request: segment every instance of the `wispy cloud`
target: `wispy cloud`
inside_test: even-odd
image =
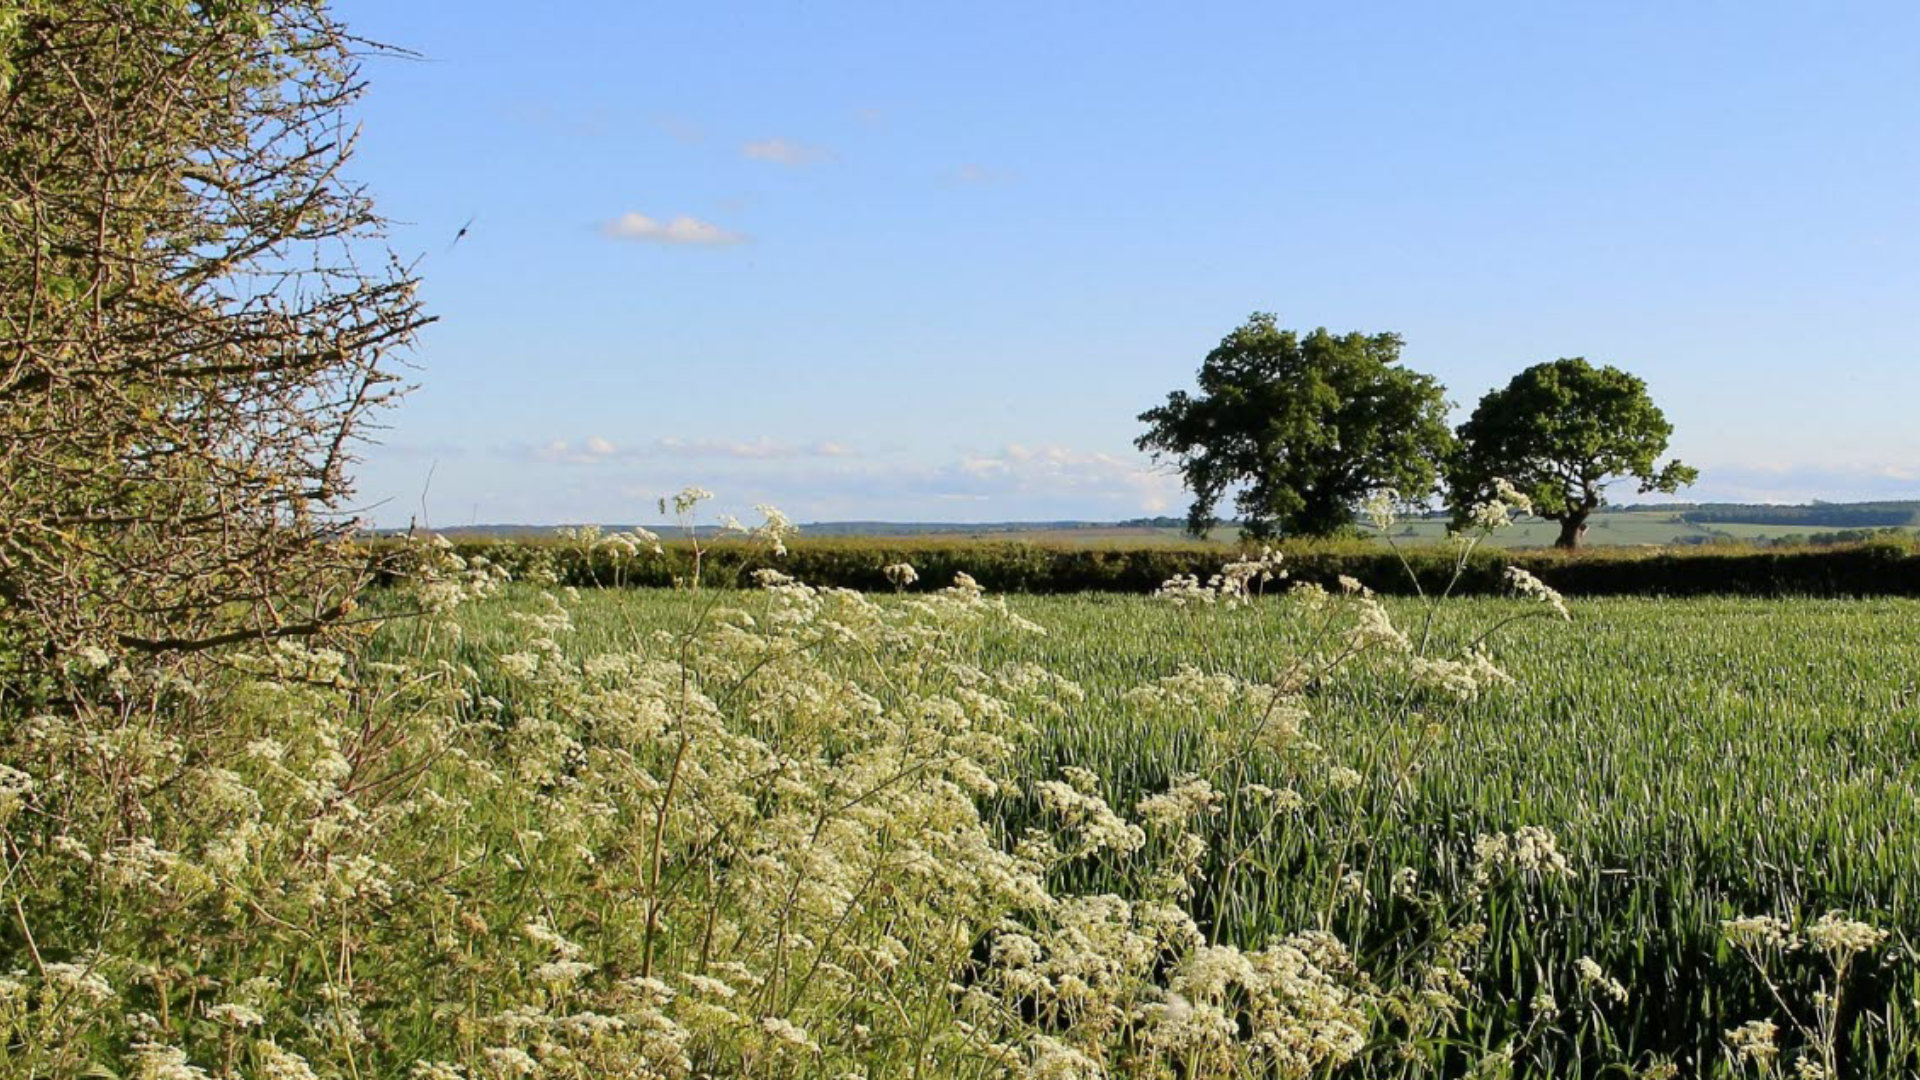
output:
[[[601,435],[590,435],[576,440],[556,439],[537,446],[519,448],[515,454],[543,463],[589,465],[615,460],[670,459],[724,461],[788,461],[812,458],[852,459],[858,457],[858,452],[842,443],[824,440],[806,444],[784,443],[764,436],[748,440],[690,439],[674,436],[664,436],[624,447]]]
[[[791,167],[800,167],[820,163],[831,159],[831,152],[822,147],[802,143],[779,137],[746,142],[741,148],[741,154],[750,159],[770,162]]]
[[[555,439],[538,446],[521,448],[521,455],[543,463],[592,464],[609,459],[617,453],[617,449],[610,441],[598,436],[589,436],[576,443],[563,439]]]
[[[613,239],[636,242],[694,246],[725,246],[743,242],[748,239],[745,235],[694,217],[682,215],[664,221],[636,212],[629,212],[601,224],[600,230],[603,235]]]
[[[640,453],[656,456],[668,456],[695,459],[769,460],[793,459],[811,456],[829,456],[816,454],[813,448],[784,444],[765,437],[747,441],[736,441],[705,439],[686,439],[670,436],[657,439],[641,448]]]
[[[1693,488],[1683,490],[1676,498],[1691,501],[1728,501],[1781,503],[1803,503],[1813,501],[1858,501],[1920,499],[1920,460],[1867,462],[1747,462],[1701,466],[1701,478]],[[1621,495],[1622,501],[1632,501],[1633,496]]]
[[[939,494],[979,494],[1031,500],[1048,498],[1079,503],[1091,500],[1111,503],[1120,508],[1155,513],[1168,509],[1182,490],[1178,478],[1149,466],[1144,460],[1057,446],[1032,447],[1012,443],[993,453],[966,456],[948,470],[948,479],[958,480],[957,490]]]
[[[950,183],[971,186],[991,186],[1010,182],[1016,178],[1015,174],[1007,171],[992,169],[980,164],[968,162],[960,165],[948,171],[944,178]]]
[[[655,118],[654,125],[677,142],[690,145],[704,142],[705,133],[698,123],[684,117],[673,115],[662,115]]]
[[[611,126],[608,114],[602,108],[584,112],[564,111],[547,102],[535,101],[524,101],[509,106],[504,115],[513,123],[548,133],[577,137],[597,137],[607,135]]]
[[[403,441],[380,442],[368,451],[369,456],[390,460],[456,458],[465,457],[471,448],[460,444],[444,441],[422,442]]]
[[[805,520],[970,520],[975,521],[1112,520],[1174,512],[1184,505],[1180,480],[1130,451],[1103,452],[1056,445],[1014,444],[929,460],[898,457],[897,453],[829,441],[783,441],[768,437],[725,439],[661,436],[627,441],[593,433],[501,448],[497,451],[539,470],[543,511],[520,510],[526,521],[634,520],[635,507],[692,482],[720,493],[720,508],[740,514],[758,502],[776,505]]]

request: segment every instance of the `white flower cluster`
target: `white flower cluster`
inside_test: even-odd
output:
[[[1551,831],[1539,826],[1523,826],[1510,833],[1482,834],[1476,838],[1473,848],[1473,877],[1476,884],[1484,885],[1508,875],[1519,873],[1534,878],[1572,878],[1575,874],[1568,860],[1558,849],[1556,837]]]
[[[506,583],[509,574],[484,556],[464,557],[455,552],[451,542],[436,533],[427,542],[410,544],[403,560],[407,573],[406,588],[420,611],[442,616],[467,602],[490,597]]]
[[[1884,945],[1892,934],[1838,911],[1829,911],[1796,932],[1790,923],[1772,916],[1747,916],[1722,922],[1722,937],[1745,956],[1782,1009],[1799,1042],[1789,1074],[1798,1080],[1832,1080],[1840,1075],[1839,1057],[1846,1006],[1843,1001],[1854,962]],[[1762,1076],[1785,1076],[1776,1063],[1783,1053],[1776,1039],[1781,1029],[1774,1020],[1753,1020],[1723,1033],[1728,1055],[1736,1067],[1752,1067]],[[1775,962],[1791,953],[1822,962],[1827,969],[1810,1000],[1810,1020],[1801,1018],[1787,1003],[1773,969]]]
[[[1256,555],[1226,563],[1204,581],[1194,574],[1177,575],[1166,580],[1153,595],[1181,607],[1186,605],[1240,607],[1250,604],[1263,592],[1265,585],[1286,579],[1287,573],[1283,568],[1284,554],[1267,546]]]
[[[1762,915],[1745,917],[1724,921],[1721,925],[1722,933],[1728,942],[1738,947],[1756,950],[1781,950],[1788,951],[1798,948],[1799,943],[1788,923],[1775,917]]]
[[[1808,947],[1838,956],[1846,956],[1876,949],[1888,939],[1889,932],[1849,918],[1843,912],[1829,911],[1803,930],[1802,936]]]
[[[1594,994],[1604,996],[1623,1004],[1627,1002],[1629,997],[1628,991],[1622,983],[1608,975],[1600,965],[1590,957],[1582,956],[1575,963],[1576,977],[1581,987]]]
[[[1546,605],[1561,619],[1571,621],[1571,615],[1562,595],[1525,569],[1517,566],[1508,566],[1504,572],[1504,578],[1510,590],[1522,597],[1532,599]]]
[[[1265,585],[1286,579],[1287,573],[1283,567],[1284,555],[1270,546],[1264,548],[1257,555],[1225,563],[1209,583],[1220,600],[1232,606],[1248,604],[1262,592]]]
[[[1723,937],[1732,945],[1751,952],[1793,952],[1805,948],[1843,958],[1876,949],[1889,939],[1889,932],[1853,919],[1838,911],[1829,911],[1796,933],[1790,924],[1773,916],[1749,916],[1723,921],[1721,927]]]
[[[1362,516],[1379,532],[1385,536],[1397,521],[1397,510],[1400,499],[1399,493],[1391,488],[1382,488],[1371,493],[1363,501],[1360,508]]]
[[[1771,1021],[1755,1019],[1725,1033],[1728,1048],[1737,1064],[1752,1065],[1764,1069],[1770,1066],[1779,1053],[1777,1043],[1778,1025]]]
[[[1474,648],[1461,660],[1415,656],[1407,659],[1408,672],[1416,683],[1445,693],[1461,701],[1475,701],[1485,689],[1500,685],[1512,685],[1514,680],[1495,665],[1484,652]]]
[[[1280,567],[1285,555],[1270,548],[1261,548],[1261,553],[1227,563],[1203,582],[1198,575],[1174,575],[1161,584],[1153,596],[1179,605],[1242,607],[1259,598],[1265,584],[1286,578],[1286,571]]]
[[[1505,479],[1495,479],[1490,497],[1472,504],[1467,513],[1469,525],[1483,531],[1494,531],[1511,526],[1515,515],[1525,515],[1533,513],[1533,503],[1529,496],[1521,492]]]
[[[1376,649],[1381,649],[1391,653],[1406,653],[1412,651],[1412,644],[1404,632],[1395,626],[1386,608],[1372,594],[1360,593],[1352,601],[1355,620],[1347,634],[1348,648],[1355,653]]]
[[[1098,792],[1099,778],[1087,770],[1070,766],[1063,770],[1063,781],[1043,781],[1035,785],[1034,792],[1040,803],[1060,820],[1062,833],[1076,841],[1070,851],[1073,857],[1079,857],[1102,851],[1133,852],[1145,843],[1145,836],[1140,827],[1121,818]]]

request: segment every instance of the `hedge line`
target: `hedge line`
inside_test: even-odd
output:
[[[874,591],[890,589],[881,568],[898,561],[913,564],[922,588],[942,586],[964,571],[990,591],[1007,593],[1150,592],[1175,574],[1193,574],[1205,579],[1234,554],[1228,548],[1199,546],[1115,548],[1081,548],[1017,542],[852,539],[796,541],[786,557],[777,560],[741,544],[714,544],[704,556],[702,579],[708,584],[727,585],[746,580],[749,571],[769,565],[810,584]],[[1920,596],[1920,548],[1905,543],[1876,541],[1825,549],[1597,549],[1574,553],[1537,549],[1476,551],[1456,591],[1470,595],[1503,592],[1502,572],[1508,564],[1526,568],[1566,595]],[[482,556],[507,568],[516,579],[543,578],[578,587],[667,586],[689,571],[688,549],[669,544],[669,557],[619,558],[605,548],[589,553],[576,545],[524,540],[469,540],[454,543],[462,556]],[[1386,595],[1414,591],[1398,556],[1384,548],[1354,543],[1288,549],[1286,563],[1291,578],[1329,584],[1345,574]],[[1452,551],[1442,545],[1402,549],[1427,590],[1443,588],[1452,568]]]

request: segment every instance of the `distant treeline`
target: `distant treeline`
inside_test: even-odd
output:
[[[1920,501],[1888,501],[1882,502],[1789,506],[1758,504],[1708,504],[1681,510],[1679,516],[1686,521],[1700,525],[1739,524],[1830,527],[1845,529],[1896,527],[1920,523]]]
[[[1878,541],[1903,542],[1916,536],[1910,528],[1890,526],[1878,528],[1860,528],[1804,533],[1789,533],[1778,536],[1758,535],[1739,537],[1720,531],[1676,537],[1672,543],[1678,546],[1713,546],[1739,548],[1768,547],[1825,547],[1851,545]]]
[[[884,566],[908,562],[920,573],[919,589],[943,586],[964,571],[990,591],[1006,593],[1149,592],[1177,574],[1212,575],[1229,555],[1202,546],[1086,548],[1016,542],[878,538],[801,540],[780,560],[745,544],[707,544],[701,579],[710,586],[743,583],[755,568],[774,568],[812,585],[889,591]],[[1920,546],[1906,539],[1883,538],[1860,544],[1821,548],[1776,548],[1600,549],[1577,553],[1537,549],[1511,551],[1483,548],[1474,554],[1458,586],[1463,593],[1494,594],[1504,591],[1503,568],[1523,566],[1567,595],[1920,596]],[[485,558],[506,568],[516,578],[580,587],[671,586],[683,580],[691,564],[685,544],[669,544],[667,556],[622,557],[605,547],[590,551],[565,542],[464,540],[453,545],[462,556]],[[1286,549],[1290,578],[1332,585],[1341,574],[1384,594],[1410,593],[1413,588],[1397,554],[1373,542],[1330,542]],[[1453,563],[1449,546],[1429,545],[1405,550],[1424,591],[1446,588]]]
[[[1185,518],[1158,516],[1109,521],[1068,520],[1046,521],[964,522],[895,522],[858,520],[804,523],[800,527],[802,534],[813,537],[903,537],[926,536],[958,537],[1045,532],[1092,532],[1135,529],[1185,530]],[[492,539],[536,541],[552,538],[561,526],[512,524],[474,524],[428,529],[452,539]],[[693,533],[703,539],[723,537],[727,531],[720,525],[698,525]],[[656,522],[643,526],[657,532],[681,535],[686,531],[678,524]],[[389,528],[368,531],[365,537],[390,538],[406,535],[408,529]],[[1229,518],[1216,524],[1216,535],[1234,535],[1241,523]],[[633,528],[633,524],[601,523],[598,527],[609,533]]]

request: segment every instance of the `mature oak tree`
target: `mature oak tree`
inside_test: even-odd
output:
[[[1601,505],[1607,483],[1628,476],[1639,481],[1638,491],[1671,493],[1696,479],[1698,471],[1675,460],[1656,467],[1656,460],[1665,453],[1673,427],[1654,404],[1644,381],[1613,366],[1596,367],[1580,357],[1535,365],[1518,374],[1506,387],[1487,394],[1458,433],[1457,452],[1449,468],[1451,500],[1456,516],[1486,497],[1496,479],[1505,479],[1532,499],[1535,514],[1561,523],[1556,546],[1575,549],[1583,541],[1589,516]]]
[[[342,177],[354,140],[346,112],[359,95],[358,56],[368,48],[333,23],[320,0],[263,0],[246,3],[126,3],[119,0],[20,0],[0,5],[0,659],[53,661],[81,646],[157,654],[321,630],[350,611],[367,556],[349,544],[349,467],[368,420],[395,392],[393,359],[424,323],[412,274],[377,245],[382,225],[364,191]]]
[[[1443,387],[1433,378],[1398,366],[1402,339],[1392,333],[1333,335],[1323,328],[1304,335],[1278,328],[1274,315],[1257,312],[1207,355],[1198,374],[1198,396],[1176,390],[1163,405],[1140,415],[1150,429],[1135,442],[1140,449],[1177,463],[1194,498],[1188,514],[1189,531],[1200,536],[1216,523],[1215,507],[1236,486],[1235,506],[1249,535],[1330,535],[1351,527],[1355,505],[1373,492],[1389,488],[1414,501],[1432,494],[1450,446]]]

